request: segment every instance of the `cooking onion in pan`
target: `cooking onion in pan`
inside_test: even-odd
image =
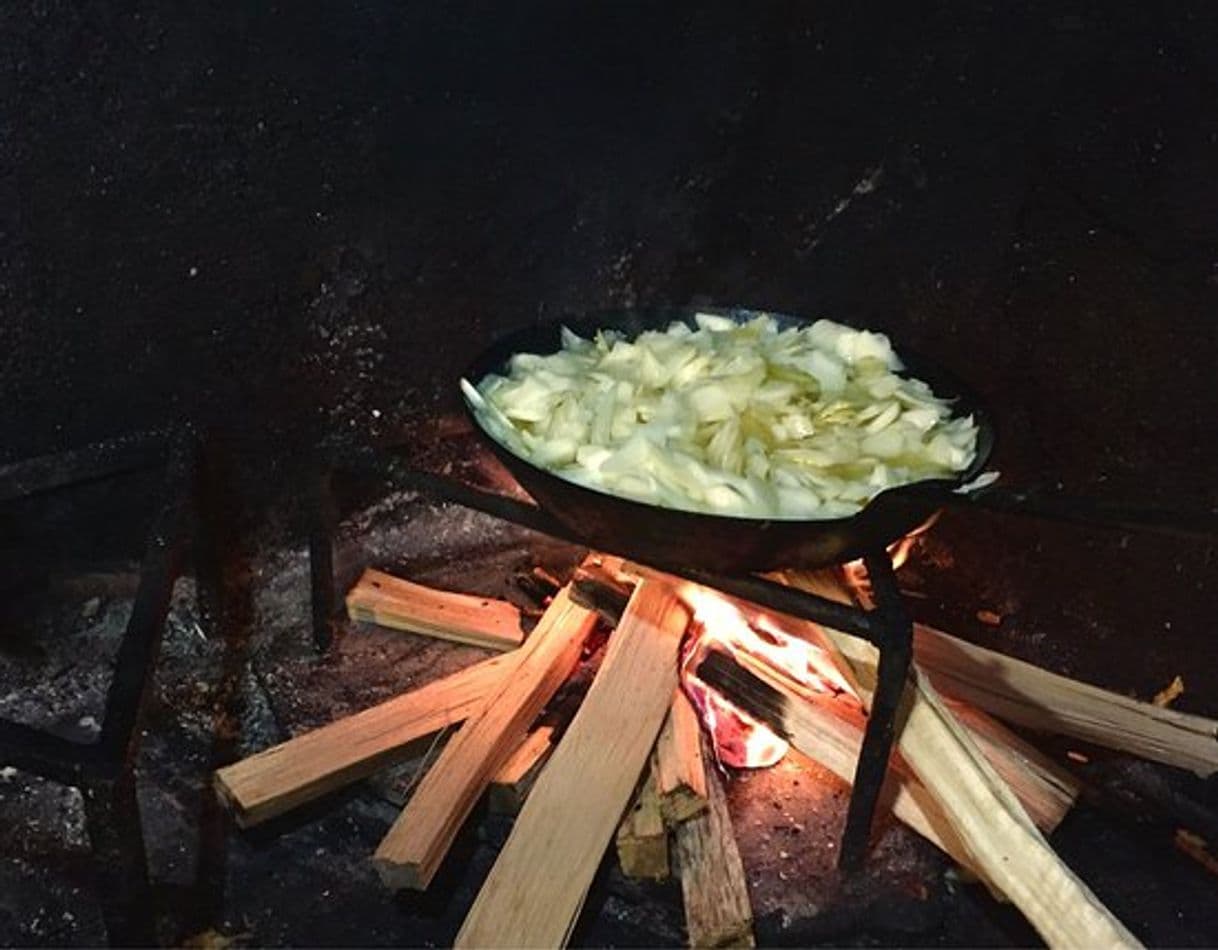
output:
[[[931,478],[951,478],[967,469],[975,457],[978,430],[971,417],[953,417],[950,402],[936,397],[925,382],[901,375],[901,363],[885,336],[825,320],[783,330],[767,315],[741,325],[721,316],[698,314],[695,329],[681,322],[630,339],[608,330],[586,340],[564,329],[561,349],[551,354],[518,353],[507,362],[507,375],[489,374],[475,385],[463,379],[462,389],[486,431],[512,452],[574,483],[635,500],[681,510],[764,519],[828,519],[852,515],[885,488]]]

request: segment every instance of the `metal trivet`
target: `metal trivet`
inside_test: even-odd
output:
[[[182,549],[188,532],[187,515],[193,510],[197,522],[193,537],[201,616],[214,621],[217,602],[215,549],[210,545],[209,519],[199,515],[207,509],[197,441],[189,431],[170,435],[153,431],[53,455],[43,456],[0,466],[0,504],[160,465],[164,466],[162,489],[148,534],[132,610],[117,654],[98,739],[78,743],[19,722],[0,719],[0,761],[41,777],[81,789],[107,933],[113,945],[152,945],[156,944],[144,841],[132,765],[138,748],[142,710],[161,643],[173,585],[181,573]]]
[[[852,607],[755,576],[730,576],[695,570],[651,557],[645,549],[606,552],[634,560],[770,609],[862,637],[879,648],[876,688],[856,769],[838,860],[839,868],[856,871],[865,859],[873,817],[885,777],[894,740],[896,716],[910,668],[913,632],[887,551],[883,548],[863,555],[877,607],[871,610]],[[334,578],[333,539],[338,517],[332,488],[334,476],[353,475],[378,478],[392,490],[411,490],[471,508],[557,538],[587,546],[538,506],[475,488],[453,479],[410,468],[404,459],[388,450],[352,449],[326,460],[315,474],[311,498],[313,514],[309,540],[313,630],[318,649],[326,649],[332,641],[340,600]]]

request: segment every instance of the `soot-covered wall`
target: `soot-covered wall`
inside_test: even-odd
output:
[[[999,404],[1007,471],[1083,483],[1096,477],[1207,505],[1214,450],[1218,219],[1216,65],[1207,10],[1131,14],[995,4],[891,5],[865,13],[852,4],[492,4],[488,3],[134,4],[17,0],[0,11],[0,54],[5,80],[0,146],[0,373],[0,452],[10,458],[179,418],[201,419],[264,446],[335,435],[371,438],[451,402],[452,375],[494,330],[571,309],[698,300],[748,304],[878,326],[953,366]]]

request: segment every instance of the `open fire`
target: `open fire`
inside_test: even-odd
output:
[[[361,618],[361,596],[374,598],[374,622],[503,648],[503,655],[219,770],[217,789],[242,824],[255,824],[371,771],[397,748],[463,721],[424,774],[373,859],[390,888],[425,889],[483,792],[499,790],[519,810],[512,832],[458,936],[457,945],[561,943],[575,920],[606,847],[615,847],[623,874],[645,878],[680,875],[691,942],[701,945],[753,940],[749,892],[721,782],[731,774],[713,765],[760,769],[795,750],[848,782],[854,779],[876,676],[876,649],[865,641],[644,567],[593,555],[554,596],[537,628],[518,645],[507,644],[489,627],[505,606],[471,608],[470,597],[403,584],[368,571],[347,598],[350,615]],[[1169,725],[1137,705],[922,628],[906,693],[908,714],[882,795],[880,807],[1012,900],[1052,943],[1068,931],[1108,944],[1128,942],[1121,925],[1070,872],[1044,841],[1072,806],[1080,788],[1069,772],[988,716],[988,710],[1054,718],[1053,731],[1082,736],[1081,728],[1059,718],[1063,700],[1088,706],[1075,717],[1092,740],[1131,750],[1141,734],[1155,733],[1138,748],[1175,749],[1163,762],[1184,763],[1183,721]],[[551,700],[587,657],[596,613],[614,630],[585,695],[563,715]],[[866,599],[864,570],[855,565],[816,576],[791,572],[781,580],[831,599]],[[890,554],[901,561],[913,541],[907,537]],[[1051,880],[1052,896],[1028,884]]]
[[[724,764],[734,767],[758,768],[774,765],[788,752],[789,742],[698,677],[697,670],[710,651],[723,651],[749,666],[763,665],[803,696],[851,694],[850,687],[826,651],[783,630],[762,612],[747,616],[740,606],[724,595],[690,583],[680,593],[692,611],[692,620],[681,660],[682,685],[697,709],[713,741],[717,756]]]
[[[692,620],[682,652],[681,684],[700,714],[721,763],[736,768],[770,767],[782,759],[790,747],[787,740],[701,679],[696,671],[710,652],[721,651],[742,664],[780,678],[793,694],[812,700],[817,694],[858,699],[836,662],[824,648],[795,633],[789,620],[778,618],[705,587],[690,583],[682,586],[679,592],[692,611]],[[887,548],[894,567],[899,569],[908,559],[919,537],[933,524],[934,518]],[[868,580],[862,560],[845,563],[841,575],[852,591],[866,596]]]

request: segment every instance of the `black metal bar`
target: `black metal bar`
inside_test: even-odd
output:
[[[754,575],[728,576],[673,566],[661,568],[667,572],[787,615],[825,625],[834,629],[856,635],[878,644],[883,642],[886,630],[869,612]]]
[[[514,523],[526,528],[574,543],[583,543],[571,531],[535,504],[492,492],[477,489],[455,479],[409,468],[402,459],[394,457],[386,460],[378,472],[396,487],[419,491]]]
[[[1218,511],[1211,509],[1180,510],[1142,507],[1098,500],[1041,487],[1022,489],[996,485],[968,493],[946,491],[938,487],[921,488],[915,485],[897,490],[911,493],[921,491],[933,495],[938,503],[946,506],[976,508],[1099,529],[1158,534],[1186,539],[1211,541],[1218,538]]]
[[[0,501],[121,474],[165,460],[166,468],[161,497],[149,533],[133,607],[116,660],[99,739],[93,743],[78,743],[14,722],[0,721],[0,759],[49,779],[81,787],[103,913],[110,942],[119,946],[152,946],[157,944],[143,833],[131,763],[138,740],[138,724],[163,634],[173,586],[179,574],[187,508],[199,498],[196,479],[197,447],[192,432],[181,432],[170,442],[163,433],[146,434],[0,468]],[[209,547],[196,536],[196,560],[201,582],[208,558],[199,552]]]
[[[91,743],[78,743],[17,722],[0,721],[0,758],[50,779],[75,785],[89,778],[111,780],[121,771],[133,737],[148,677],[160,642],[172,587],[178,575],[178,557],[194,449],[192,437],[185,433],[172,444],[160,507],[154,517],[141,570],[141,580],[116,661],[99,739]],[[36,464],[9,467],[20,475],[8,487],[23,480],[22,487],[34,492],[64,486],[69,472],[79,483],[147,465],[150,446],[160,444],[163,459],[164,437],[147,435],[101,448],[94,446],[69,455],[69,461],[57,468],[45,460],[33,460]],[[104,468],[101,474],[84,470],[85,460],[97,461]],[[35,484],[35,475],[49,479]]]
[[[337,514],[332,488],[332,473],[328,468],[314,472],[311,493],[309,537],[312,624],[315,647],[321,651],[328,649],[334,638],[334,627],[337,611],[337,599],[333,569],[334,562],[333,539],[337,523]]]
[[[107,699],[99,743],[108,756],[117,760],[126,759],[133,750],[143,700],[161,642],[173,587],[180,570],[185,516],[191,495],[196,448],[192,434],[183,434],[175,440],[168,459],[162,499],[150,529],[133,606],[115,663],[115,668]]]
[[[393,489],[415,491],[468,507],[539,532],[577,543],[577,539],[562,525],[533,504],[471,487],[457,480],[411,468],[399,457],[382,452],[356,449],[323,463],[312,479],[309,535],[312,622],[314,641],[319,650],[326,650],[333,640],[339,600],[334,578],[334,537],[338,522],[338,514],[333,492],[333,477],[339,474],[358,474],[382,479]]]
[[[6,501],[149,467],[163,460],[169,437],[163,430],[135,434],[85,446],[65,452],[35,457],[0,466],[0,501]]]
[[[756,576],[726,576],[668,563],[649,556],[646,551],[609,552],[640,561],[663,571],[798,618],[824,624],[875,642],[883,636],[884,630],[865,611]],[[454,479],[411,469],[399,458],[361,456],[353,469],[384,478],[396,488],[420,491],[503,519],[532,530],[575,543],[584,543],[568,529],[536,505],[491,492],[476,489]]]
[[[894,740],[897,717],[909,671],[912,654],[913,627],[903,604],[892,564],[885,551],[864,558],[876,602],[876,610],[869,615],[883,625],[885,633],[879,643],[879,659],[876,685],[855,775],[839,856],[839,866],[844,870],[857,870],[865,859],[875,810],[886,775]]]

